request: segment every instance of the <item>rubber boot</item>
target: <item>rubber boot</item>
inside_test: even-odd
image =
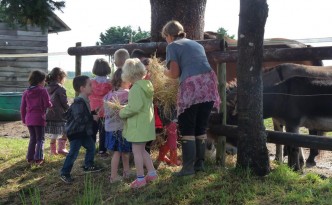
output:
[[[191,175],[195,174],[194,165],[195,160],[196,156],[196,149],[195,140],[182,140],[181,143],[182,147],[182,151],[183,165],[181,171],[174,174],[176,176],[184,176]]]
[[[204,163],[205,157],[205,149],[206,147],[205,140],[197,139],[195,140],[196,150],[196,158],[194,166],[194,170],[197,172],[200,171],[205,171]]]
[[[57,155],[58,153],[56,147],[56,141],[52,143],[50,143],[50,154],[53,155]]]
[[[69,153],[67,149],[66,148],[66,143],[67,139],[60,138],[59,140],[58,138],[58,153],[63,155],[67,155]]]
[[[169,158],[165,155],[168,153],[169,149],[168,145],[166,144],[162,145],[159,149],[159,154],[157,159],[154,163],[155,170],[156,169],[157,169],[162,161],[167,162],[165,163],[170,163],[170,159],[167,159]]]
[[[178,161],[177,154],[177,149],[171,149],[170,152],[170,161],[169,165],[172,166],[179,166],[181,165],[181,161],[179,159]]]

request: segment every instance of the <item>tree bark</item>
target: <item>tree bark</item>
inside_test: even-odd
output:
[[[263,176],[269,173],[270,169],[267,146],[266,148],[266,136],[263,121],[262,71],[261,67],[263,58],[263,49],[264,29],[268,13],[268,6],[266,0],[240,0],[240,7],[239,23],[238,36],[239,36],[238,45],[239,57],[237,63],[238,95],[238,107],[239,117],[238,115],[239,136],[237,162],[237,167],[249,168],[253,170],[256,175]]]
[[[161,36],[161,32],[163,27],[168,21],[172,20],[176,20],[180,22],[183,26],[188,38],[196,40],[202,40],[204,36],[204,21],[206,4],[207,0],[150,0],[151,8],[151,42],[158,42],[163,41]]]

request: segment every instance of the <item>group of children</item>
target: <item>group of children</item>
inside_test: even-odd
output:
[[[134,50],[131,57],[126,49],[118,49],[113,56],[117,69],[110,80],[108,76],[112,72],[109,63],[103,59],[96,59],[92,71],[95,77],[91,79],[86,76],[78,76],[73,79],[73,88],[79,95],[69,107],[65,89],[63,85],[67,74],[61,68],[55,68],[47,75],[40,71],[33,71],[29,78],[30,87],[23,94],[21,107],[22,121],[29,128],[30,138],[27,157],[28,163],[35,163],[40,166],[44,161],[44,151],[45,132],[51,134],[50,150],[52,154],[65,154],[66,158],[62,167],[60,177],[65,183],[72,183],[73,179],[70,174],[74,163],[82,145],[86,150],[85,159],[83,168],[84,172],[93,172],[102,170],[94,164],[96,136],[99,131],[99,156],[104,157],[108,156],[107,150],[113,151],[111,163],[111,171],[110,182],[113,183],[130,177],[129,152],[133,152],[137,178],[130,184],[131,188],[139,188],[158,178],[155,168],[146,145],[150,143],[156,138],[155,130],[156,126],[154,112],[156,107],[153,102],[154,89],[152,83],[146,79],[147,71],[147,58],[141,50]],[[155,165],[158,166],[162,160],[170,164],[179,165],[176,153],[176,141],[177,135],[175,122],[167,122],[167,132],[170,140],[161,149]],[[120,103],[121,109],[114,109],[105,102]],[[123,165],[123,172],[122,176],[117,175],[120,158]],[[69,153],[65,146],[68,138],[70,145]],[[171,148],[172,152],[169,160],[166,154]],[[144,165],[148,171],[144,176]],[[58,141],[58,147],[55,146]]]

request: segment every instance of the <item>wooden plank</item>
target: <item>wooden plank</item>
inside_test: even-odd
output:
[[[0,82],[15,83],[21,82],[25,82],[28,81],[28,76],[23,77],[11,76],[0,76]]]
[[[25,62],[29,63],[30,62],[48,62],[48,58],[46,57],[35,57],[19,58],[1,58],[0,56],[0,62],[3,61],[10,61]]]
[[[304,147],[322,150],[328,150],[332,151],[332,138],[324,136],[306,135],[301,134],[289,133],[273,131],[267,131],[269,130],[266,131],[267,137],[267,142],[287,145],[299,147]],[[210,123],[209,127],[209,131],[214,134],[219,135],[224,135],[228,137],[237,138],[238,136],[238,130],[237,126],[215,124],[211,125]]]
[[[0,35],[0,40],[17,40],[32,41],[47,41],[47,35],[39,37],[33,36],[16,36],[4,35]]]
[[[48,45],[47,46],[47,41],[28,41],[12,40],[7,40],[5,41],[0,41],[0,46],[21,46],[38,47],[47,47]],[[7,41],[7,45],[6,43]]]
[[[0,29],[0,35],[8,35],[12,36],[17,35],[17,31],[15,30],[4,30]]]
[[[27,86],[23,87],[24,86],[20,87],[1,87],[1,84],[0,86],[0,92],[22,92],[26,90]]]
[[[17,67],[22,68],[27,67],[44,68],[48,66],[48,62],[24,62],[8,61],[0,61],[0,67]]]
[[[317,60],[332,59],[332,46],[327,46],[325,47],[316,47],[294,48],[289,48],[269,49],[265,49],[264,52],[263,57],[265,62],[272,61],[294,61],[313,60]],[[236,49],[231,51],[227,51],[225,52],[217,51],[206,54],[213,58],[215,62],[236,62],[238,57],[238,53]]]
[[[5,71],[14,71],[15,73],[24,72],[29,72],[29,73],[34,70],[40,70],[46,72],[47,72],[47,67],[45,68],[39,68],[23,67],[9,67],[5,66],[7,67],[0,67],[0,70]]]
[[[40,50],[47,51],[48,49],[47,45],[46,47],[39,47],[23,46],[12,46],[6,45],[8,46],[0,46],[0,49],[3,50]]]
[[[47,33],[44,33],[40,31],[26,31],[18,30],[17,33],[18,36],[36,36],[40,37],[47,36]]]
[[[9,76],[24,77],[29,76],[30,72],[28,71],[22,72],[6,71],[0,70],[0,76]]]
[[[0,54],[26,54],[41,53],[47,53],[47,51],[43,50],[4,50],[0,48]]]
[[[27,27],[23,27],[17,26],[16,28],[12,28],[10,27],[5,23],[0,22],[0,29],[3,30],[14,30],[29,31],[42,31],[40,27],[33,26],[29,25]]]
[[[164,54],[166,51],[167,42],[151,42],[149,43],[143,43],[121,44],[117,44],[101,46],[76,47],[70,47],[68,50],[68,54],[71,55],[104,55],[102,54],[109,55],[113,55],[115,51],[121,48],[123,48],[127,49],[130,54],[134,49],[140,49],[147,53],[148,54],[154,54],[155,52],[158,54]],[[213,39],[215,40],[200,40],[196,42],[200,43],[204,48],[206,53],[207,52],[218,51],[221,49],[221,44],[220,46],[221,41],[219,40]]]

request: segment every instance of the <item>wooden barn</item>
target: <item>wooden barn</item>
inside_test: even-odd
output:
[[[69,31],[70,29],[57,15],[53,14],[51,18],[53,24],[44,33],[40,27],[31,26],[12,29],[6,23],[0,22],[0,92],[20,92],[26,89],[28,85],[27,81],[30,72],[35,69],[39,69],[47,72],[48,64],[48,59],[47,55],[48,51],[48,34],[52,33],[56,33],[64,31]]]

